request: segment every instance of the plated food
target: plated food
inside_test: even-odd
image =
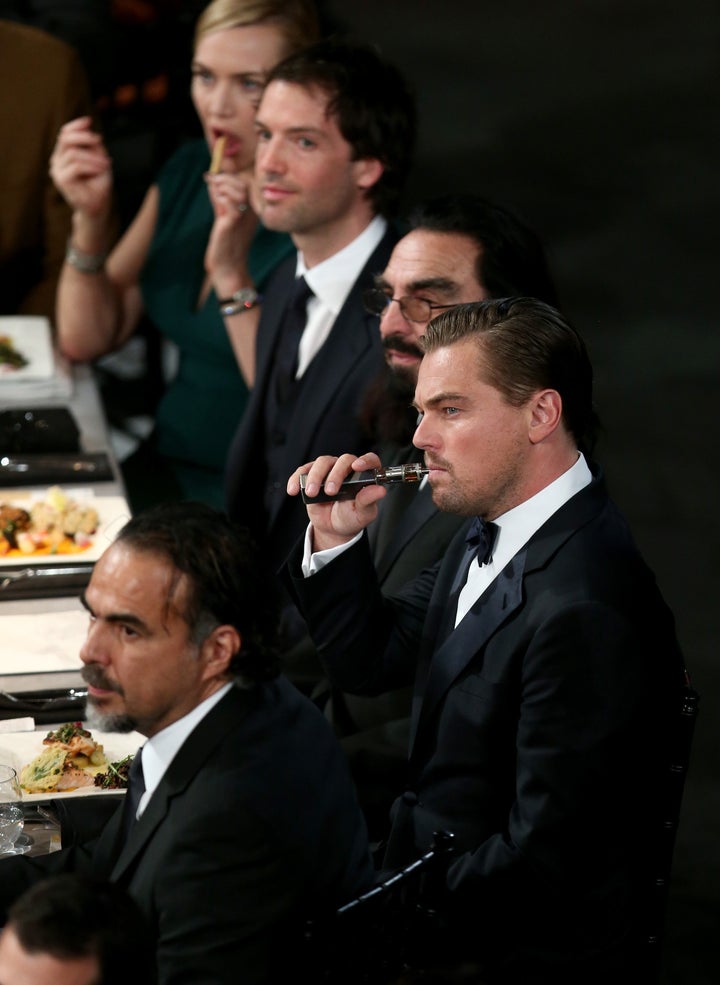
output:
[[[28,360],[16,347],[12,337],[4,334],[0,334],[0,373],[11,373],[28,365]]]
[[[62,724],[58,729],[48,732],[42,742],[43,748],[39,755],[23,767],[20,773],[20,784],[23,789],[31,793],[45,793],[49,791],[74,789],[80,786],[94,785],[94,775],[107,764],[103,746],[95,741],[90,731],[82,727],[81,721]]]
[[[29,503],[25,507],[9,502],[0,502],[0,557],[24,559],[36,556],[77,554],[87,550],[91,545],[99,524],[99,514],[91,502],[77,501],[66,494],[60,486],[49,488],[45,499]]]
[[[96,786],[105,789],[124,789],[127,785],[127,770],[133,756],[126,756],[122,761],[109,763],[104,748],[80,722],[68,722],[47,733],[41,744],[43,749],[36,757],[22,767],[20,773],[20,785],[26,793],[44,794]]]

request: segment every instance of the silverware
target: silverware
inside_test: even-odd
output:
[[[29,567],[21,570],[8,572],[0,579],[0,591],[21,582],[38,578],[56,578],[80,575],[91,576],[93,565],[85,564],[76,566],[54,567],[49,566],[33,568]]]
[[[20,704],[24,706],[33,705],[41,706],[43,708],[51,708],[57,705],[66,705],[72,702],[79,702],[84,701],[87,697],[87,689],[82,689],[71,688],[53,696],[33,696],[29,694],[19,696],[6,691],[0,690],[0,699],[4,699],[12,703]]]

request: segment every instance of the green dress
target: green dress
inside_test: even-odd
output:
[[[150,320],[178,349],[179,364],[177,373],[164,392],[156,411],[155,428],[149,447],[142,449],[141,468],[130,469],[126,481],[133,509],[142,508],[158,498],[168,498],[170,489],[179,498],[199,499],[219,508],[224,506],[223,477],[227,450],[246,405],[249,390],[242,379],[213,290],[199,310],[196,306],[205,275],[204,256],[214,216],[203,176],[209,167],[209,153],[205,140],[195,140],[181,147],[162,168],[158,177],[159,212],[156,230],[140,280],[143,301]],[[249,273],[260,292],[273,268],[295,249],[290,238],[259,226],[249,252]],[[160,481],[161,472],[170,483]]]

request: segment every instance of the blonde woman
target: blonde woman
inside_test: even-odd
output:
[[[312,0],[213,0],[199,17],[195,30],[191,94],[205,137],[182,146],[163,167],[132,222],[117,243],[112,243],[113,164],[89,117],[73,120],[61,129],[51,160],[51,177],[73,210],[72,233],[58,288],[56,322],[60,350],[73,361],[93,360],[122,346],[136,330],[143,314],[178,347],[179,366],[158,405],[153,435],[122,467],[134,511],[162,498],[198,499],[219,507],[223,506],[222,476],[228,445],[241,417],[254,376],[254,343],[264,282],[276,264],[294,249],[288,236],[263,229],[250,204],[249,190],[255,150],[255,113],[268,71],[281,59],[317,38],[317,17]]]

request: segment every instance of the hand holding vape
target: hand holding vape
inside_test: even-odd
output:
[[[324,493],[324,485],[320,485],[320,490],[317,496],[307,496],[305,492],[306,474],[301,474],[300,479],[301,494],[304,503],[321,503],[352,499],[360,489],[376,484],[391,485],[402,483],[418,483],[431,471],[421,463],[412,463],[375,469],[370,476],[348,479],[341,484],[337,493],[332,495]]]

